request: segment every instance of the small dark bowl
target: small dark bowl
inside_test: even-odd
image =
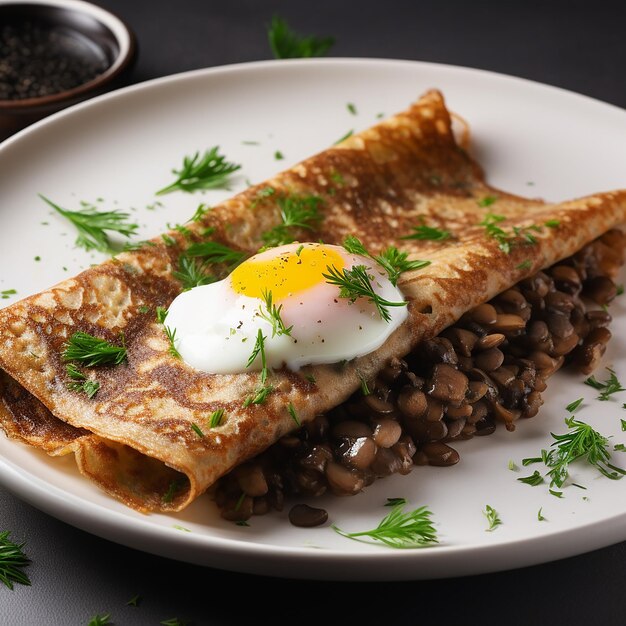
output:
[[[9,24],[18,27],[25,22],[35,22],[43,28],[55,29],[95,53],[103,65],[103,71],[93,78],[66,90],[41,96],[18,99],[0,99],[0,141],[20,129],[56,111],[121,85],[136,56],[136,38],[128,26],[119,18],[98,6],[79,0],[0,0],[0,27]]]

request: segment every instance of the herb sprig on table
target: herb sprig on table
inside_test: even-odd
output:
[[[26,585],[31,585],[30,580],[27,574],[23,570],[30,562],[22,550],[24,543],[17,544],[9,539],[10,531],[0,532],[0,581],[10,589],[12,590],[15,583]]]
[[[268,28],[267,34],[269,43],[275,58],[279,59],[319,57],[326,55],[335,42],[334,38],[330,37],[320,37],[312,35],[306,36],[301,35],[293,31],[285,20],[278,16],[274,16]]]
[[[75,242],[76,246],[89,250],[96,250],[107,253],[115,252],[111,245],[107,232],[115,232],[125,237],[129,237],[135,234],[139,224],[128,222],[129,214],[121,211],[99,211],[94,206],[89,206],[77,211],[66,210],[39,193],[39,197],[61,215],[70,221],[77,228],[78,236]]]

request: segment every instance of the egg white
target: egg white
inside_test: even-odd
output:
[[[230,374],[262,369],[261,359],[257,357],[251,365],[247,366],[260,329],[265,339],[264,344],[267,366],[276,369],[283,367],[296,370],[306,365],[340,362],[368,354],[381,346],[408,315],[406,306],[389,307],[390,322],[383,320],[374,305],[362,297],[353,302],[348,299],[339,297],[339,287],[329,284],[320,276],[320,282],[308,289],[293,293],[273,303],[282,307],[280,314],[285,326],[292,327],[290,335],[272,335],[272,325],[258,313],[265,311],[265,302],[259,298],[246,296],[236,292],[228,277],[216,283],[196,287],[177,296],[169,308],[165,324],[174,335],[175,346],[184,361],[198,370],[219,374]],[[348,270],[358,264],[368,266],[374,291],[383,298],[395,302],[404,301],[401,291],[390,282],[384,269],[371,259],[349,253],[337,246],[326,246],[341,255]],[[291,252],[295,254],[301,244],[291,244],[263,252],[264,258],[272,254],[276,256]],[[318,246],[323,245],[311,243],[304,246]]]

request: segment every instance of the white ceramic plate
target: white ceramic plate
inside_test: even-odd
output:
[[[485,168],[490,182],[509,191],[556,200],[626,186],[626,112],[591,99],[535,83],[476,70],[413,62],[333,59],[325,60],[256,63],[195,72],[149,82],[83,104],[37,124],[0,146],[0,216],[2,231],[0,290],[16,289],[18,294],[4,304],[42,289],[101,259],[73,246],[74,231],[36,196],[40,192],[66,208],[78,208],[81,199],[107,207],[133,210],[142,225],[141,238],[163,231],[166,224],[188,220],[200,200],[214,203],[230,194],[216,191],[202,195],[171,194],[160,199],[164,206],[154,206],[154,191],[169,182],[171,168],[179,165],[183,155],[218,144],[231,159],[244,164],[234,192],[245,187],[245,178],[257,182],[333,143],[351,129],[360,130],[376,122],[377,114],[399,112],[426,90],[435,86],[444,92],[450,107],[470,122],[475,155]],[[406,497],[412,506],[427,505],[433,512],[441,543],[433,548],[398,550],[347,540],[327,526],[306,531],[289,525],[286,511],[252,519],[248,528],[221,521],[207,495],[179,515],[141,515],[112,500],[77,474],[73,459],[53,459],[0,436],[0,481],[22,498],[66,522],[120,543],[177,559],[234,570],[284,576],[351,579],[409,579],[463,575],[524,566],[580,553],[626,539],[626,481],[610,481],[579,465],[573,468],[573,479],[588,490],[567,487],[561,500],[549,494],[545,486],[532,488],[515,480],[532,471],[512,472],[506,465],[536,454],[551,442],[550,432],[564,432],[565,405],[581,396],[586,399],[578,415],[618,443],[626,441],[620,425],[626,393],[608,402],[596,402],[594,390],[582,384],[582,376],[561,372],[553,378],[539,417],[521,423],[514,434],[503,431],[457,445],[462,461],[452,468],[415,468],[411,475],[381,480],[357,497],[323,499],[332,521],[345,530],[372,529],[389,510],[383,507],[387,497]],[[614,336],[605,360],[625,381],[626,318],[623,298],[612,304]],[[503,524],[490,533],[483,512],[487,504],[498,510]],[[614,452],[615,460],[626,466],[626,453]],[[277,149],[286,157],[280,162],[273,157]],[[356,105],[356,116],[347,109],[347,102]],[[547,521],[536,519],[540,507]]]

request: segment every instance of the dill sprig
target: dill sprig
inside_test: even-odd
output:
[[[216,410],[210,415],[209,420],[209,428],[214,428],[221,425],[225,412],[226,411],[222,408]]]
[[[401,237],[401,239],[410,240],[421,240],[444,241],[453,237],[450,231],[436,227],[428,226],[422,220],[421,224],[412,227],[414,233]]]
[[[529,245],[533,245],[537,243],[537,238],[533,232],[541,232],[542,228],[534,224],[522,227],[513,226],[510,233],[497,225],[506,220],[505,216],[487,213],[485,218],[478,224],[485,227],[486,234],[497,241],[500,249],[506,254],[510,253],[514,245],[519,245],[520,242]]]
[[[173,330],[168,327],[164,325],[164,331],[169,343],[169,347],[168,351],[174,358],[182,359],[181,355],[176,346],[176,329]]]
[[[16,544],[9,539],[10,531],[0,532],[0,582],[4,583],[12,591],[14,583],[25,585],[31,585],[28,575],[21,570],[31,562],[26,556],[22,549],[26,543]]]
[[[299,427],[301,426],[301,422],[299,418],[298,414],[292,402],[290,402],[288,406],[288,411],[290,416],[297,426]]]
[[[252,404],[263,404],[266,400],[270,393],[274,392],[274,387],[270,384],[263,384],[256,388],[253,395],[247,397],[243,403],[243,407],[246,408]]]
[[[72,363],[68,363],[66,366],[66,370],[67,376],[73,381],[67,383],[67,388],[72,391],[84,392],[87,396],[90,399],[94,397],[100,388],[100,383],[96,380],[90,379]]]
[[[86,367],[90,367],[106,365],[120,365],[127,357],[127,350],[124,345],[120,346],[114,345],[103,339],[91,335],[82,331],[78,331],[71,336],[69,340],[65,345],[62,356],[65,361],[75,361]]]
[[[393,497],[391,498],[387,498],[387,500],[384,506],[389,507],[401,505],[399,506],[403,506],[407,504],[407,500],[405,498],[401,497]]]
[[[485,510],[483,513],[487,519],[489,526],[486,530],[487,532],[491,532],[497,528],[502,522],[497,511],[492,507],[490,505],[486,505]]]
[[[424,506],[408,512],[403,511],[403,502],[394,506],[389,514],[385,516],[377,527],[371,530],[349,533],[342,530],[335,525],[331,527],[339,534],[345,537],[356,539],[360,537],[366,537],[379,541],[392,548],[413,548],[438,543],[436,532],[431,520],[432,513]]]
[[[76,211],[65,210],[41,194],[38,194],[40,198],[74,225],[78,232],[78,236],[75,242],[76,246],[89,250],[97,250],[103,252],[114,252],[106,231],[115,232],[125,237],[133,236],[138,228],[138,224],[128,222],[129,214],[122,211],[99,211],[91,205]]]
[[[536,470],[529,476],[516,479],[520,482],[534,486],[540,485],[544,482],[544,478],[543,478],[538,470]]]
[[[204,433],[199,426],[195,423],[191,423],[191,427],[194,432],[201,438],[204,438],[205,434]]]
[[[223,188],[228,189],[228,176],[242,167],[238,164],[230,163],[226,161],[224,156],[219,154],[219,146],[215,146],[209,150],[206,150],[202,156],[197,152],[191,157],[185,156],[180,170],[171,170],[178,177],[175,181],[156,192],[156,195],[163,195],[175,191],[180,191],[191,193],[200,190]]]
[[[331,37],[303,36],[295,33],[284,19],[275,15],[272,19],[267,32],[268,40],[274,57],[278,59],[319,57],[325,55],[336,41]]]
[[[584,398],[582,397],[572,402],[565,407],[567,412],[572,413],[576,411],[580,406],[584,400]]]
[[[586,459],[588,463],[594,466],[605,476],[613,480],[619,479],[626,474],[626,470],[615,466],[609,462],[611,457],[608,451],[608,439],[596,431],[589,425],[572,417],[564,420],[570,431],[560,435],[551,433],[555,440],[551,445],[556,448],[547,453],[545,463],[550,469],[547,475],[551,478],[551,486],[562,487],[569,474],[569,465],[578,459]]]
[[[191,244],[184,254],[189,257],[197,257],[201,258],[208,264],[225,264],[232,266],[239,264],[245,258],[246,253],[242,251],[234,249],[224,244],[212,241]]]
[[[183,292],[195,287],[212,283],[216,281],[217,277],[211,274],[206,271],[207,262],[202,262],[183,254],[179,257],[177,270],[173,272],[173,276],[183,285]]]
[[[382,319],[389,323],[391,317],[386,307],[407,306],[407,301],[395,302],[389,301],[375,292],[365,265],[357,265],[350,269],[343,268],[340,272],[335,266],[327,266],[328,274],[322,274],[328,284],[339,286],[340,290],[340,297],[350,299],[353,303],[359,298],[365,298],[375,305]]]
[[[593,375],[584,381],[584,383],[602,392],[600,394],[597,399],[603,401],[608,401],[610,396],[615,393],[623,391],[626,391],[626,388],[623,387],[618,379],[614,370],[610,368],[606,368],[609,373],[609,376],[605,382],[599,382]]]
[[[401,251],[394,246],[390,246],[379,255],[375,256],[371,254],[357,237],[350,235],[344,240],[343,247],[350,253],[368,257],[375,261],[384,268],[388,275],[391,283],[396,286],[401,273],[408,271],[420,269],[430,265],[431,261],[417,260],[409,261],[407,252]]]
[[[284,335],[291,336],[291,332],[294,326],[286,327],[281,316],[283,305],[276,306],[273,302],[272,290],[262,290],[262,297],[264,301],[264,306],[260,305],[258,315],[272,325],[272,337]]]
[[[262,364],[261,377],[261,383],[265,384],[268,374],[265,350],[265,342],[266,338],[259,328],[252,352],[247,362],[246,367],[250,367],[260,354]]]
[[[285,196],[281,196],[275,199],[280,211],[281,223],[266,231],[261,235],[265,248],[275,247],[295,242],[292,230],[297,229],[313,230],[315,226],[322,218],[319,209],[320,205],[323,201],[320,197],[313,195],[304,195],[290,194]]]
[[[110,621],[111,617],[110,614],[98,614],[92,617],[88,623],[88,626],[108,626],[113,623]]]

